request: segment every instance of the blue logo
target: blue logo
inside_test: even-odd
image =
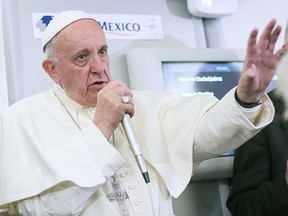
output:
[[[40,32],[44,32],[46,28],[50,22],[54,17],[55,16],[43,16],[36,24],[36,28],[39,28]]]

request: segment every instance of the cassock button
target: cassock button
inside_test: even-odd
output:
[[[123,178],[129,173],[127,172],[122,172],[121,174],[120,172],[120,177]]]
[[[142,202],[143,201],[137,201],[135,202],[134,203],[135,206],[140,206]]]

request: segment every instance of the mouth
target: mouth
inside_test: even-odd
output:
[[[90,87],[94,88],[92,89],[100,90],[106,86],[107,82],[105,81],[95,81],[95,82],[88,86]]]

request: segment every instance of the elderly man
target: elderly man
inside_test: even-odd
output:
[[[108,48],[104,33],[94,18],[82,11],[63,11],[51,21],[44,34],[42,47],[47,56],[43,63],[43,67],[54,83],[51,89],[18,102],[12,106],[0,118],[1,141],[0,146],[0,205],[13,204],[19,215],[77,215],[138,216],[142,215],[173,216],[172,197],[178,197],[188,184],[195,168],[203,160],[220,155],[238,147],[272,121],[274,114],[273,106],[265,91],[275,72],[276,64],[284,52],[284,48],[274,53],[275,44],[281,31],[281,27],[276,25],[276,20],[270,20],[257,43],[258,29],[253,29],[248,40],[246,60],[239,85],[226,94],[220,102],[213,96],[197,96],[184,98],[177,95],[158,92],[132,92],[122,81],[112,80],[109,68]],[[125,114],[130,115],[144,155],[149,177],[145,182],[132,153],[121,123]]]

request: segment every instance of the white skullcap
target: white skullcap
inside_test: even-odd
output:
[[[44,51],[45,45],[59,32],[64,28],[70,24],[78,20],[83,19],[93,19],[95,20],[92,16],[82,11],[76,10],[70,10],[68,11],[64,11],[55,16],[50,22],[46,28],[43,35],[42,42],[42,49],[44,53]]]

